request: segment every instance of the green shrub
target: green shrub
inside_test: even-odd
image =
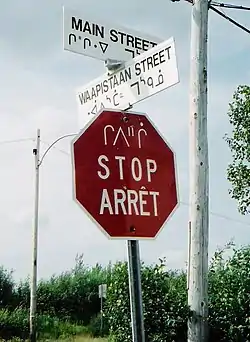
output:
[[[79,326],[66,321],[61,321],[57,318],[48,316],[49,315],[39,315],[37,321],[37,328],[39,336],[44,338],[45,337],[57,339],[60,337],[68,337],[77,335],[81,333],[85,333],[88,332],[87,328],[83,327],[84,326]]]
[[[222,341],[240,341],[245,342],[250,340],[250,245],[237,250],[233,248],[233,255],[227,260],[223,260],[223,251],[222,251],[216,255],[215,260],[210,269],[209,280],[209,319],[212,333]]]
[[[224,250],[216,252],[209,270],[209,330],[210,334],[209,341],[214,342],[224,341],[231,342],[245,342],[250,341],[250,246],[246,246],[236,250],[229,244],[232,254],[230,258],[224,260]],[[164,271],[164,260],[159,265],[149,266],[142,265],[142,284],[145,325],[147,340],[151,342],[174,341],[186,341],[187,320],[189,312],[187,305],[186,276],[184,272],[178,272]],[[126,263],[119,263],[113,268],[112,280],[108,290],[108,296],[104,313],[108,316],[113,342],[126,342],[131,341],[130,312],[129,306],[128,275]]]
[[[57,275],[52,276],[49,280],[41,280],[38,285],[37,292],[37,312],[40,314],[46,314],[64,320],[68,320],[72,322],[84,325],[88,325],[92,317],[96,316],[99,312],[100,308],[100,300],[98,297],[98,286],[102,283],[107,283],[109,280],[109,275],[111,271],[111,265],[105,268],[100,266],[98,264],[91,268],[84,265],[82,257],[81,255],[76,261],[75,267],[70,271]],[[10,294],[12,297],[12,308],[20,308],[28,310],[30,303],[30,288],[29,281],[28,279],[14,287],[14,293]],[[7,294],[7,289],[2,296],[5,300],[3,307],[6,307],[6,302],[10,304],[10,300]],[[7,272],[5,276],[7,280]],[[0,278],[0,286],[1,284],[1,276]],[[13,286],[11,282],[9,286]]]
[[[12,276],[12,272],[7,271],[7,270],[2,267],[0,267],[0,309],[3,308],[11,306],[13,300],[14,284],[13,278]]]
[[[104,337],[109,335],[109,330],[108,321],[105,315],[102,319],[101,318],[101,314],[100,313],[96,316],[92,317],[92,318],[88,327],[88,330],[90,334],[94,337]],[[101,325],[101,321],[102,320],[102,323]],[[101,328],[102,325],[102,329]]]
[[[22,338],[26,338],[28,335],[28,314],[24,311],[20,309],[17,309],[13,311],[10,311],[6,309],[2,309],[1,311],[0,309],[0,337],[4,339],[9,339],[13,336]]]
[[[100,335],[100,300],[98,296],[98,286],[102,283],[108,283],[107,298],[104,303],[104,317],[103,334],[107,334],[110,329],[112,342],[131,342],[131,326],[129,296],[127,263],[118,263],[111,267],[103,268],[97,264],[93,269],[83,265],[82,260],[78,260],[76,266],[73,270],[40,282],[38,288],[38,309],[37,326],[40,337],[57,338],[61,336],[67,337],[82,333],[90,333],[94,336]],[[250,245],[234,250],[230,244],[231,257],[226,259],[223,250],[216,252],[209,269],[209,315],[210,337],[209,342],[250,342]],[[142,263],[142,288],[146,335],[147,341],[154,342],[186,341],[187,321],[189,311],[187,305],[186,276],[185,272],[166,270],[165,260],[160,260],[159,264],[148,266]],[[29,332],[29,284],[28,279],[15,286],[11,273],[1,268],[0,273],[0,339],[13,337],[26,338]]]
[[[17,309],[13,311],[10,311],[6,309],[2,309],[0,312],[0,338],[8,340],[14,337],[24,339],[28,338],[29,334],[29,313],[26,311],[21,309]],[[61,321],[57,318],[51,317],[48,315],[39,315],[37,318],[37,328],[38,336],[44,338],[48,337],[58,339],[56,338],[62,337],[73,336],[82,333],[86,333],[87,329],[84,327],[75,325],[65,321]]]
[[[160,263],[153,266],[147,266],[142,263],[142,290],[144,310],[145,327],[147,340],[153,342],[171,341],[176,340],[177,337],[185,340],[186,336],[186,321],[188,313],[186,287],[186,275],[182,272],[167,272],[165,269],[165,261],[161,259]],[[107,300],[105,307],[105,314],[108,318],[111,332],[114,341],[119,342],[131,342],[131,336],[130,313],[129,301],[128,278],[127,263],[118,263],[114,268],[112,274],[111,283],[109,286]]]
[[[85,325],[89,324],[91,318],[99,312],[100,308],[100,301],[98,295],[98,285],[105,281],[106,271],[97,265],[91,269],[86,267],[69,272],[66,272],[58,276],[54,276],[48,281],[40,281],[38,288],[38,299],[37,308],[39,313],[47,313],[51,315],[59,317],[61,319],[67,319],[73,322],[79,322]]]

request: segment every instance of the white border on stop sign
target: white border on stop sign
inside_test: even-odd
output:
[[[87,215],[94,224],[111,240],[155,240],[163,229],[168,221],[170,220],[180,204],[179,189],[178,175],[177,168],[177,161],[176,154],[172,147],[158,129],[153,122],[146,113],[131,111],[124,111],[117,109],[103,108],[86,124],[72,140],[71,143],[71,149],[72,171],[73,199],[78,205]],[[171,213],[162,225],[155,237],[151,238],[152,237],[134,237],[130,236],[126,237],[111,237],[105,230],[84,207],[76,198],[75,183],[75,174],[74,151],[74,144],[80,137],[92,124],[101,114],[106,111],[118,113],[117,112],[126,114],[131,115],[135,114],[136,115],[141,115],[147,118],[148,120],[172,152],[174,157],[174,164],[176,187],[177,199],[177,203]]]

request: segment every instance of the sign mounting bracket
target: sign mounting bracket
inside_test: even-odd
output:
[[[108,71],[108,75],[110,76],[115,73],[119,71],[120,70],[125,68],[125,61],[118,60],[114,59],[106,59],[104,63],[105,63],[105,67],[106,67]]]

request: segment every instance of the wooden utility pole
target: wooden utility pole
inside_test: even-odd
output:
[[[208,337],[207,325],[208,307],[208,278],[208,260],[209,210],[209,172],[208,149],[207,126],[207,44],[208,22],[208,8],[209,4],[208,0],[193,0],[192,9],[191,36],[191,58],[190,81],[190,166],[189,175],[190,173],[190,245],[188,287],[188,303],[192,312],[192,315],[188,323],[188,342],[206,342]]]

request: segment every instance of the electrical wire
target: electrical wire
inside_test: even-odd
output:
[[[21,139],[8,140],[4,141],[0,141],[0,145],[10,144],[14,143],[18,143],[28,141],[35,141],[35,138],[19,138]],[[62,150],[57,147],[52,147],[54,148],[62,153],[67,154],[65,155],[70,155],[69,153],[63,150]],[[41,141],[42,143],[48,145],[50,145],[50,143],[46,141],[42,140]]]
[[[250,226],[250,221],[249,223],[241,220],[235,219],[231,217],[215,212],[211,211],[209,211],[210,214],[214,216],[222,218],[229,221],[238,223],[244,225]],[[24,139],[20,139],[5,141],[0,141],[0,146],[1,144],[16,143],[26,141],[33,141],[36,139],[32,138],[22,138]],[[65,155],[70,156],[70,153],[67,152],[55,146],[55,147],[53,146],[54,149],[64,154]],[[191,205],[187,202],[182,201],[179,203],[186,206],[190,206]],[[50,143],[46,141],[42,140],[41,141],[42,143],[48,145],[50,145]]]
[[[250,29],[246,28],[243,24],[242,26],[241,24],[222,12],[215,8],[214,6],[223,8],[234,9],[246,10],[250,10],[250,7],[238,5],[237,7],[237,5],[222,3],[211,1],[210,1],[209,5],[209,9],[213,10],[215,12],[239,28],[246,32],[250,34]],[[183,0],[192,4],[193,4],[193,0]],[[178,2],[181,0],[170,0],[170,1],[174,2]]]
[[[236,26],[249,34],[250,34],[250,29],[249,29],[242,25],[241,24],[230,17],[217,9],[214,7],[210,5],[210,9],[212,10]]]
[[[226,220],[238,223],[244,225],[250,226],[250,222],[247,222],[230,217],[216,212],[210,211],[209,212],[210,214],[214,216],[222,218]],[[60,152],[69,156],[71,154],[63,150],[57,148],[57,147],[53,147]],[[180,204],[187,206],[191,206],[190,205],[188,202],[180,201]],[[49,143],[45,142],[43,142],[47,144]]]
[[[250,226],[250,222],[246,222],[241,220],[235,219],[231,217],[218,213],[211,211],[210,210],[210,214],[214,216],[222,218],[228,220],[244,225]]]
[[[250,7],[240,5],[236,5],[230,4],[222,3],[211,1],[210,4],[211,5],[215,6],[220,7],[231,9],[235,9],[244,10],[250,11]]]
[[[211,211],[209,211],[210,214],[214,216],[222,218],[226,220],[238,223],[244,225],[250,226],[250,223],[235,219],[231,217],[218,213]],[[21,141],[34,140],[34,138],[27,138],[25,139],[19,139],[15,140],[7,141],[0,142],[0,144],[9,143],[16,143]],[[67,152],[55,146],[52,148],[64,154],[65,155],[70,156],[70,153]],[[183,205],[188,206],[190,206],[190,204],[186,202],[183,201],[179,202]],[[50,143],[46,141],[42,140],[41,141],[42,143],[48,145],[50,145]]]
[[[20,138],[22,139],[8,140],[4,141],[0,141],[0,145],[6,144],[17,143],[27,141],[31,141],[33,140],[34,142],[34,138]]]
[[[209,211],[209,215],[210,214],[213,216],[219,217],[226,220],[233,222],[235,222],[243,225],[250,226],[250,222],[247,222],[233,218],[226,215],[221,214],[213,211]],[[180,201],[180,204],[187,206],[191,206],[190,205],[188,202]]]

